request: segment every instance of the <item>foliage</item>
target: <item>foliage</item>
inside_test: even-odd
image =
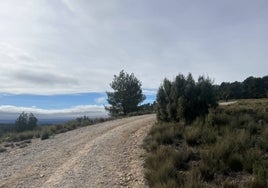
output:
[[[242,82],[234,82],[230,83],[226,82],[221,83],[221,85],[217,86],[216,85],[217,91],[217,93],[220,99],[226,100],[229,99],[241,99],[260,98],[267,98],[268,96],[268,76],[265,76],[261,78],[256,78],[251,76],[246,79]]]
[[[175,142],[178,142],[183,138],[184,126],[180,124],[176,123],[157,123],[154,127],[149,133],[147,137],[144,141],[144,148],[148,151],[155,151],[159,145],[172,145],[177,143]]]
[[[266,118],[268,100],[263,99],[255,100],[240,100],[236,103],[228,106],[219,106],[213,110],[210,110],[206,118],[198,118],[190,124],[179,123],[175,122],[159,122],[155,124],[144,141],[144,147],[147,152],[145,156],[146,177],[151,187],[267,187],[268,185],[268,121]]]
[[[5,148],[0,147],[0,153],[2,153],[8,150]]]
[[[145,95],[142,94],[141,83],[134,75],[133,73],[131,74],[126,73],[122,70],[119,74],[118,76],[114,74],[114,79],[110,85],[114,92],[107,92],[108,102],[111,106],[105,108],[110,112],[110,114],[114,116],[119,115],[126,115],[132,112],[134,112],[138,110],[138,106],[141,102],[145,100]]]
[[[188,168],[187,163],[191,155],[191,152],[183,151],[185,152],[179,151],[177,151],[168,146],[160,146],[157,150],[150,154],[148,154],[145,163],[145,168],[147,168],[147,171],[145,172],[145,176],[149,183],[151,187],[169,187],[168,185],[172,184],[173,186],[170,187],[176,187],[176,185],[184,183],[183,182],[183,178],[178,172],[178,170],[184,170]]]
[[[48,131],[44,130],[42,133],[40,139],[41,137],[41,140],[49,139],[50,133]]]
[[[7,133],[5,134],[3,140],[9,142],[16,141],[14,142],[25,140],[31,139],[35,137],[36,130],[29,130],[27,131],[19,132],[15,132]]]
[[[163,83],[160,87],[157,94],[157,119],[164,121],[179,121],[183,120],[187,123],[189,123],[199,116],[205,116],[208,112],[209,108],[214,108],[217,106],[216,97],[212,83],[212,81],[208,78],[202,77],[204,76],[199,77],[198,82],[195,81],[190,73],[186,78],[181,74],[176,77],[174,81],[172,82],[166,79],[164,79]]]
[[[6,133],[6,132],[10,132],[14,131],[15,127],[15,125],[13,124],[0,124],[0,137]]]
[[[155,111],[156,106],[156,102],[152,103],[153,104],[149,103],[143,104],[138,107],[138,112],[142,112],[144,114],[154,113]]]
[[[17,119],[15,123],[15,127],[16,131],[21,132],[27,130],[33,130],[37,125],[38,120],[31,112],[28,116],[28,114],[24,112],[22,112]]]

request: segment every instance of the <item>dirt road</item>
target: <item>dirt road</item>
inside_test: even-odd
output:
[[[220,102],[219,105],[224,106],[231,105],[237,103],[237,101],[230,101],[228,102]]]
[[[68,132],[57,135],[53,138],[47,140],[33,139],[31,144],[24,148],[14,148],[0,154],[0,187],[46,187],[75,187],[79,188],[86,187],[92,187],[96,188],[101,187],[146,187],[145,182],[143,177],[142,160],[141,156],[142,150],[140,146],[148,131],[155,121],[155,115],[144,115],[111,121],[91,126],[81,128]]]

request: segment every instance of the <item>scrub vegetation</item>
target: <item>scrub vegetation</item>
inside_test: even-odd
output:
[[[219,85],[216,85],[215,87],[217,94],[217,96],[222,100],[235,99],[244,99],[263,98],[267,98],[268,96],[268,76],[261,77],[257,77],[257,78],[251,76],[251,77],[246,78],[243,82],[231,82],[233,83],[224,82]]]
[[[182,121],[159,121],[153,127],[144,142],[144,147],[147,152],[145,159],[145,166],[146,170],[145,175],[150,187],[164,187],[168,188],[181,187],[255,187],[268,187],[268,99],[248,99],[246,100],[239,100],[235,103],[228,105],[220,105],[214,109],[210,108],[207,115],[197,117],[190,123],[186,123]]]
[[[91,125],[99,123],[113,119],[111,118],[98,118],[92,119],[86,116],[77,118],[74,120],[69,121],[65,123],[52,125],[43,125],[39,126],[35,125],[29,129],[28,128],[27,114],[23,113],[18,117],[18,118],[15,124],[16,125],[6,125],[14,128],[5,129],[0,135],[0,143],[3,142],[15,142],[32,139],[33,138],[47,139],[54,135],[76,129],[77,128]],[[30,115],[30,117],[34,117],[33,115]],[[37,120],[35,117],[35,119],[37,124]],[[7,126],[2,126],[5,127]]]

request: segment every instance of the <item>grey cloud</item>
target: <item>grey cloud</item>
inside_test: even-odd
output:
[[[18,79],[20,82],[24,82],[28,83],[37,84],[41,87],[46,85],[51,86],[57,85],[66,86],[78,84],[78,81],[75,79],[67,76],[61,75],[56,75],[56,74],[34,71],[36,72],[30,72],[26,69],[24,70],[23,70],[14,74],[14,79]]]
[[[71,119],[83,116],[87,116],[91,118],[102,117],[108,117],[108,113],[107,112],[104,108],[103,106],[91,105],[82,105],[69,108],[65,109],[55,110],[51,110],[43,109],[32,107],[20,107],[7,105],[3,105],[1,106],[0,107],[0,122],[11,121],[15,121],[19,114],[23,112],[30,113],[30,112],[34,114],[38,119],[42,119],[43,121],[47,119],[64,119],[62,120]]]
[[[14,48],[0,48],[0,81],[4,80],[7,74],[10,75],[10,86],[0,82],[0,91],[18,91],[30,93],[43,92],[55,92],[60,93],[78,91],[104,91],[108,89],[113,75],[124,69],[128,72],[134,72],[142,82],[144,88],[157,88],[165,76],[171,78],[180,73],[192,72],[195,77],[201,74],[207,74],[212,76],[216,82],[242,80],[249,76],[262,76],[267,74],[268,65],[267,60],[268,28],[267,24],[268,14],[267,10],[268,4],[266,0],[247,1],[241,0],[233,1],[229,0],[223,1],[208,0],[204,1],[172,0],[167,2],[160,0],[137,1],[123,0],[96,0],[90,1],[86,0],[76,1],[67,0],[53,1],[30,0],[23,4],[18,0],[0,3],[0,21],[5,27],[0,27],[0,40]],[[32,86],[43,82],[43,88]],[[23,80],[25,87],[20,87]],[[23,67],[27,65],[28,73]],[[67,83],[69,89],[65,88]]]

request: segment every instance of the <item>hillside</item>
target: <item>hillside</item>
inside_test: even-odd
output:
[[[268,183],[268,110],[268,99],[248,99],[244,100],[239,100],[226,103],[221,103],[216,109],[210,109],[208,115],[204,117],[199,117],[189,125],[182,122],[159,122],[152,127],[149,134],[145,140],[144,145],[147,152],[145,160],[145,168],[147,169],[145,175],[149,183],[150,187],[168,188],[169,187],[180,187],[184,188],[193,187],[219,187],[234,188],[232,187],[260,188],[267,187]]]

